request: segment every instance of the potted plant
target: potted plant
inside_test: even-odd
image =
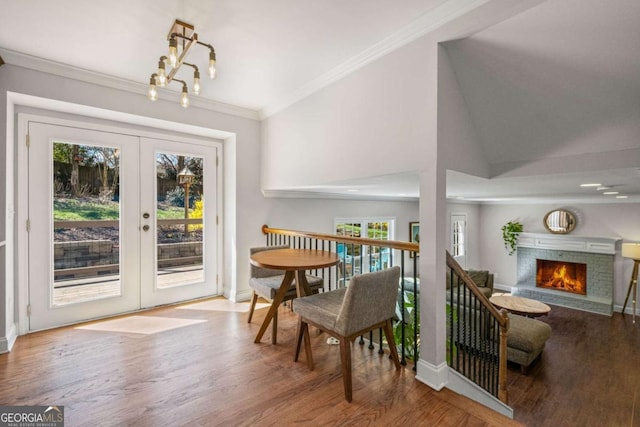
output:
[[[505,247],[509,251],[508,255],[512,255],[516,251],[517,241],[519,235],[523,230],[523,226],[519,221],[512,220],[507,223],[501,228],[502,232],[502,236],[504,241]]]

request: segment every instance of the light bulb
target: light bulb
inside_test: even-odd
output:
[[[186,85],[183,85],[183,87],[181,97],[180,104],[185,108],[189,107],[189,103],[188,90]]]
[[[216,76],[216,56],[214,51],[210,51],[210,54],[208,70],[208,74],[211,79],[214,79]]]
[[[156,101],[158,97],[158,94],[156,86],[156,77],[152,76],[150,80],[150,82],[148,92],[148,99],[152,101]]]
[[[166,81],[165,62],[162,58],[159,62],[158,67],[157,80],[157,84],[161,87],[165,87],[166,83]]]
[[[199,95],[200,91],[200,75],[198,70],[194,71],[193,88],[193,92],[195,95]]]
[[[175,37],[171,37],[169,43],[169,52],[168,59],[171,66],[174,67],[177,65],[177,56],[178,58],[177,49],[177,41]]]

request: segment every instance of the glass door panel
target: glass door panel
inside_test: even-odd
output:
[[[51,237],[54,268],[53,273],[52,306],[59,306],[121,295],[120,260],[120,221],[121,213],[119,197],[119,149],[115,147],[75,144],[55,140],[52,145],[53,195],[52,199],[53,233]]]
[[[156,155],[156,194],[157,234],[156,238],[157,252],[157,288],[164,288],[204,282],[203,246],[205,202],[204,197],[204,158],[200,156],[177,155],[158,151]]]

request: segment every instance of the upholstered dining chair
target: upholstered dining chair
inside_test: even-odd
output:
[[[261,297],[272,302],[284,278],[284,271],[280,270],[263,268],[251,265],[250,281],[249,285],[253,289],[248,318],[248,323],[251,323],[252,318],[258,298]],[[307,274],[306,277],[312,293],[317,293],[324,285],[323,278]],[[282,246],[274,246],[250,248],[251,255],[262,251],[280,249],[289,249],[289,246],[284,245]],[[297,297],[296,284],[294,279],[283,300],[284,301],[292,300]],[[272,322],[272,344],[276,344],[277,340],[277,310]]]
[[[401,369],[392,329],[392,319],[394,319],[400,274],[400,268],[396,266],[381,271],[353,276],[348,286],[337,290],[299,298],[292,309],[299,315],[298,332],[294,361],[298,361],[302,340],[304,340],[307,363],[310,370],[314,369],[308,325],[313,325],[339,341],[345,397],[348,402],[352,402],[351,349],[351,345],[356,337],[375,329],[382,328],[384,332],[395,367]]]

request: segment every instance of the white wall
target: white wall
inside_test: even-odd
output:
[[[409,229],[409,222],[418,220],[419,210],[419,202],[368,201],[325,199],[292,199],[281,198],[277,199],[269,199],[269,206],[264,216],[267,225],[277,228],[285,228],[335,234],[334,218],[384,217],[396,217],[396,229],[395,240],[408,241]]]
[[[517,220],[523,223],[524,232],[547,233],[542,221],[546,213],[554,209],[563,208],[573,212],[577,218],[577,227],[570,235],[619,238],[625,241],[640,241],[640,203],[622,203],[620,204],[585,204],[565,206],[553,205],[480,205],[480,264],[496,274],[496,283],[512,286],[517,285],[516,255],[509,256],[502,241],[501,228],[509,220]],[[614,305],[622,306],[629,283],[633,262],[623,259],[618,252],[614,261]],[[620,244],[616,249],[620,252]]]
[[[440,44],[438,59],[438,145],[443,154],[442,158],[448,169],[466,173],[480,177],[489,178],[490,166],[482,149],[482,145],[478,139],[469,115],[466,103],[459,87],[456,76],[445,47]]]
[[[362,68],[268,119],[263,122],[262,187],[267,190],[289,189],[304,185],[326,183],[352,178],[377,176],[399,172],[419,170],[424,159],[424,145],[435,142],[430,135],[435,128],[435,115],[430,105],[436,95],[426,76],[435,72],[434,42],[423,38],[397,50]]]
[[[422,317],[421,358],[424,362],[419,367],[420,379],[438,389],[446,382],[444,309],[445,303],[444,279],[446,234],[445,169],[437,147],[438,105],[438,83],[437,74],[438,48],[436,39],[425,36],[373,62],[268,119],[263,122],[262,185],[265,190],[293,189],[300,186],[403,172],[418,171],[420,178],[420,211],[421,235],[420,250],[419,266],[422,290],[431,296],[420,301],[420,313],[433,313]]]

